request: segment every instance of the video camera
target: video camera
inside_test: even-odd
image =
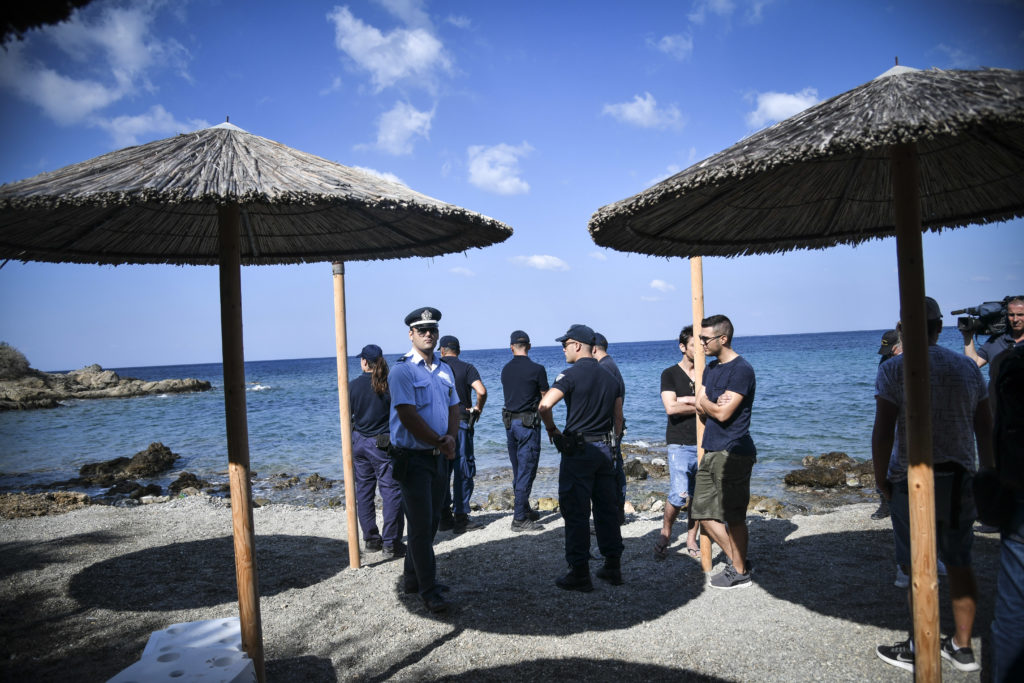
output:
[[[975,335],[982,335],[997,336],[1003,334],[1007,331],[1007,304],[1011,299],[1020,298],[1015,296],[1007,296],[1003,300],[985,302],[978,306],[951,311],[951,315],[967,314],[957,319],[957,329],[963,332],[969,332]]]

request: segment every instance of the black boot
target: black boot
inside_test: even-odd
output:
[[[442,513],[438,529],[440,531],[447,531],[453,529],[455,521],[450,508],[445,508]]]
[[[620,557],[606,557],[604,564],[596,573],[597,577],[613,585],[623,585],[623,580],[621,574]]]
[[[556,585],[565,590],[573,590],[583,592],[591,592],[593,588],[588,565],[586,563],[578,565],[572,566],[569,571],[562,577],[556,579]]]
[[[454,534],[458,535],[472,530],[483,528],[483,525],[473,520],[466,514],[455,514],[454,517],[452,530]]]

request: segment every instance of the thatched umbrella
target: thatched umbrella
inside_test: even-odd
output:
[[[500,222],[415,192],[403,185],[284,146],[225,123],[211,128],[109,153],[91,160],[0,187],[0,259],[107,264],[140,263],[219,265],[225,399],[233,528],[243,646],[253,660],[260,680],[264,680],[263,649],[254,553],[242,335],[240,265],[381,259],[439,255],[504,241],[512,230]],[[352,494],[351,437],[347,401],[347,358],[339,359],[339,390],[349,514],[350,553],[359,551]],[[344,310],[338,349],[344,353]]]
[[[1024,215],[1024,72],[999,69],[975,71],[916,70],[897,66],[871,81],[757,133],[633,197],[599,209],[588,225],[595,243],[625,251],[659,255],[747,255],[856,243],[896,235],[903,328],[906,384],[917,675],[929,679],[939,672],[937,579],[936,575],[930,417],[921,232],[1005,220]]]

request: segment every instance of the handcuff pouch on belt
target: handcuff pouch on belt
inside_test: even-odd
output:
[[[375,436],[375,444],[377,448],[383,450],[387,450],[390,446],[390,436],[389,432],[384,432]]]
[[[578,432],[564,432],[553,437],[554,444],[557,450],[564,456],[569,456],[574,454],[583,448],[586,443],[603,443],[611,447],[615,446],[615,440],[612,434],[585,434]]]
[[[404,480],[407,474],[409,461],[414,456],[422,453],[425,454],[429,453],[435,455],[439,453],[439,449],[425,449],[421,450],[411,449],[389,445],[387,449],[387,452],[392,464],[392,478],[400,482]]]
[[[529,428],[540,428],[541,422],[537,410],[517,412],[513,412],[503,408],[502,411],[502,420],[506,429],[511,429],[511,422],[516,419],[520,419],[524,427]]]

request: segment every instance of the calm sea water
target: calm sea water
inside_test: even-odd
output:
[[[0,488],[8,489],[72,478],[85,463],[132,455],[158,440],[182,456],[179,468],[213,480],[226,471],[227,461],[221,366],[217,364],[116,368],[120,376],[155,379],[191,377],[210,381],[215,389],[203,393],[124,399],[70,401],[58,409],[0,413]],[[870,459],[870,433],[874,411],[873,388],[881,330],[832,333],[736,337],[733,347],[755,367],[758,387],[751,428],[760,460],[754,471],[753,490],[768,493],[805,456],[840,450],[856,458]],[[252,469],[261,477],[282,473],[301,475],[317,472],[330,479],[342,479],[342,466],[335,358],[248,362],[246,366],[248,423]],[[675,340],[612,344],[610,350],[626,381],[627,442],[663,450],[665,417],[660,400],[660,372],[680,358]],[[461,358],[477,367],[488,390],[488,402],[475,434],[476,458],[481,475],[509,466],[500,411],[503,400],[499,373],[512,354],[506,349],[463,351]],[[535,347],[530,356],[547,368],[550,382],[566,366],[559,346]],[[939,343],[954,349],[962,349],[959,332],[947,327]],[[545,442],[540,465],[557,467],[557,452]],[[359,372],[357,359],[349,361],[350,377]],[[556,410],[556,422],[564,424],[563,403]]]

